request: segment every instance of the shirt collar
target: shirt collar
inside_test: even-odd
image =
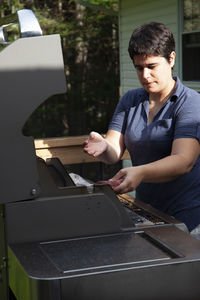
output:
[[[171,101],[175,101],[181,94],[184,88],[184,86],[180,80],[179,77],[176,76],[172,78],[176,81],[176,85],[174,90],[170,98]]]

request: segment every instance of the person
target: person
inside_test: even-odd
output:
[[[200,94],[193,90],[183,85],[178,77],[173,77],[172,73],[175,62],[175,41],[172,33],[163,23],[151,22],[135,28],[130,39],[128,50],[142,87],[127,92],[119,102],[111,121],[105,138],[96,132],[91,132],[84,146],[84,151],[106,163],[114,163],[121,159],[125,149],[129,151],[132,163],[131,167],[121,169],[109,182],[116,193],[125,193],[136,190],[136,198],[168,214],[185,223],[190,232],[200,224],[200,148],[199,144],[200,138]]]

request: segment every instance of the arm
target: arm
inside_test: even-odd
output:
[[[122,183],[116,187],[114,187],[114,191],[121,193],[125,193],[136,189],[138,185],[142,182],[146,182],[157,183],[170,181],[184,174],[189,172],[192,168],[197,159],[200,154],[200,147],[199,143],[196,139],[192,138],[180,138],[173,141],[171,155],[157,161],[147,164],[139,166],[126,168],[119,171],[111,180],[116,180],[123,179]]]
[[[108,131],[105,138],[104,138],[99,134],[95,132],[91,132],[87,141],[85,141],[84,146],[84,151],[90,155],[94,157],[98,157],[99,159],[105,163],[112,164],[117,162],[122,157],[124,150],[123,134],[117,131],[113,130],[108,130]]]

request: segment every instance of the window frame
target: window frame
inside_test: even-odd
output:
[[[184,0],[179,0],[178,3],[178,30],[179,34],[178,35],[179,53],[179,69],[178,67],[179,76],[181,79],[184,85],[185,85],[200,92],[200,79],[197,81],[184,81],[183,78],[183,63],[182,58],[183,54],[182,41],[182,37],[184,33],[183,31],[183,27],[184,13],[183,7]],[[184,34],[186,34],[198,32],[200,32],[200,30],[193,30],[195,31],[191,31]]]

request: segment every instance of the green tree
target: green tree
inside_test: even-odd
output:
[[[119,87],[118,41],[118,31],[117,0],[79,0],[75,1],[69,0],[35,0],[15,1],[4,0],[1,5],[2,17],[15,12],[15,11],[24,8],[32,9],[36,15],[38,19],[44,34],[49,34],[60,33],[62,40],[63,54],[66,72],[67,88],[67,93],[63,95],[58,95],[49,99],[38,108],[29,119],[24,128],[24,133],[36,137],[34,138],[46,137],[76,135],[88,134],[89,130],[96,130],[100,132],[105,132],[119,97],[118,93]]]

